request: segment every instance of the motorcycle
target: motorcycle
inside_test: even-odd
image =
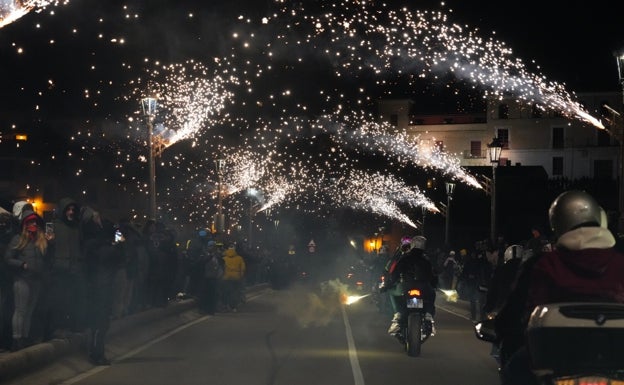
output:
[[[624,350],[620,347],[624,346],[624,304],[612,303],[582,303],[557,303],[538,306],[533,310],[527,326],[527,344],[531,370],[543,385],[619,385],[624,384]],[[485,320],[474,325],[477,338],[489,342],[498,343],[498,338],[494,329],[494,320]]]
[[[401,328],[396,336],[403,345],[408,356],[415,357],[420,355],[422,345],[429,337],[433,336],[434,332],[433,322],[431,319],[427,319],[425,309],[425,291],[427,288],[419,282],[411,282],[404,291],[403,296],[405,301],[406,309],[405,317],[401,321]]]

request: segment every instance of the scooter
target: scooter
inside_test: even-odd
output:
[[[612,303],[575,303],[556,303],[538,306],[533,310],[527,326],[527,344],[531,369],[542,385],[620,385],[624,384],[624,310],[624,304]],[[498,343],[498,338],[494,329],[494,319],[475,323],[475,331],[477,338],[489,342]]]

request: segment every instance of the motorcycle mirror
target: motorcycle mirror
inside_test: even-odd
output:
[[[479,322],[474,325],[475,334],[477,338],[483,341],[488,342],[494,343],[498,342],[498,338],[496,334],[495,327],[495,323],[494,319],[487,319]]]

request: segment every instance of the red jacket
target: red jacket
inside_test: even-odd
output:
[[[527,311],[531,311],[537,305],[557,302],[590,301],[619,302],[624,303],[624,256],[611,247],[601,248],[594,247],[571,250],[560,247],[554,251],[543,254],[535,264],[532,271],[528,294]]]

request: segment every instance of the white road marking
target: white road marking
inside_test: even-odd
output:
[[[214,316],[211,315],[206,315],[189,323],[183,325],[139,347],[126,353],[112,361],[114,363],[130,358],[140,353],[150,347],[182,331]],[[97,366],[73,378],[61,383],[60,385],[71,385],[90,377],[107,369],[111,366]],[[248,295],[247,301],[252,301],[262,295],[262,293],[256,293]]]
[[[357,351],[352,333],[351,327],[348,318],[344,305],[341,308],[345,329],[348,345],[349,353],[349,357],[353,374],[354,380],[354,385],[365,385],[363,376],[357,355]]]

